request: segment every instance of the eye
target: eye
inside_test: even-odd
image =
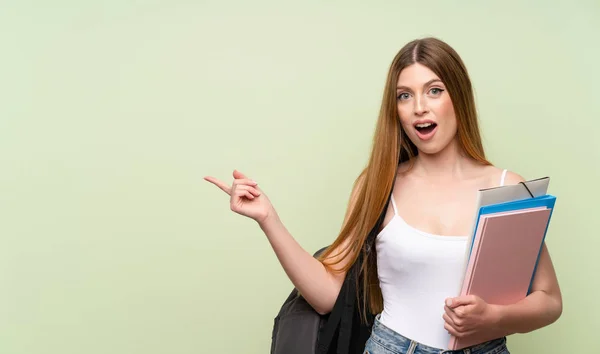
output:
[[[441,94],[444,90],[443,89],[434,87],[430,89],[430,93],[431,93],[436,96]]]
[[[409,94],[405,92],[401,93],[397,96],[398,101],[399,99],[400,101],[405,100],[409,98]]]

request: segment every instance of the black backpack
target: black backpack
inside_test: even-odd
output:
[[[318,340],[331,314],[321,315],[315,311],[312,307],[298,292],[295,287],[284,302],[279,312],[274,320],[274,325],[272,335],[271,354],[312,354],[316,353]],[[326,248],[325,246],[314,254],[315,257],[322,253]]]
[[[327,353],[331,351],[346,353],[350,342],[350,328],[352,321],[343,321],[342,319],[348,317],[343,310],[353,308],[355,296],[353,291],[355,286],[354,273],[350,271],[347,275],[333,309],[330,313],[323,315],[318,314],[307,301],[294,288],[283,304],[275,319],[272,333],[271,354],[308,354]],[[327,248],[325,247],[314,253],[315,258]],[[332,341],[337,334],[338,340]]]
[[[359,267],[361,263],[362,255],[360,255],[358,260],[347,273],[334,307],[329,314],[321,315],[313,309],[311,305],[294,288],[283,304],[274,321],[270,354],[297,354],[362,353],[365,343],[369,336],[374,315],[368,314],[366,323],[362,322],[358,312],[357,297],[362,298],[362,293],[357,296],[356,290],[359,283]],[[387,203],[375,226],[371,231],[365,244],[366,253],[373,249],[374,242],[379,228],[382,224],[387,208]],[[325,247],[314,253],[315,258],[327,248]]]

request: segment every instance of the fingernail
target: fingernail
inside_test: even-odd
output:
[[[451,299],[447,299],[446,301],[446,305],[449,306],[453,305],[452,304],[452,300]]]

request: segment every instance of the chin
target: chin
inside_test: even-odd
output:
[[[417,146],[417,148],[419,152],[419,154],[434,155],[438,154],[444,149],[442,149],[438,147],[430,147],[432,146],[426,147],[421,147]]]
[[[452,148],[452,141],[446,142],[448,141],[431,141],[426,144],[421,143],[417,145],[415,144],[419,152],[428,155],[436,155],[442,153],[444,150]]]

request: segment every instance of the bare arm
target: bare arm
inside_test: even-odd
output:
[[[527,333],[551,324],[559,318],[562,312],[562,296],[552,262],[546,245],[544,244],[541,251],[540,256],[532,284],[531,293],[522,300],[514,304],[506,305],[499,305],[487,304],[479,297],[472,295],[447,300],[444,313],[445,327],[451,334],[460,337],[466,337],[478,333],[490,338],[496,338],[517,333]],[[507,176],[507,183],[514,184],[524,180],[521,176],[510,172]]]
[[[558,282],[547,246],[544,244],[541,252],[540,257],[532,285],[531,293],[523,300],[515,304],[495,307],[497,326],[505,335],[516,333],[526,333],[546,326],[556,321],[560,316],[562,312],[562,297]],[[525,180],[522,177],[514,173],[507,174],[507,183],[515,184]]]
[[[516,333],[527,333],[546,326],[556,321],[560,316],[562,312],[562,299],[559,287],[549,253],[546,246],[544,244],[532,286],[532,292],[524,299],[516,304],[501,306],[494,306],[495,308],[497,328],[501,331],[503,335],[508,335]]]
[[[281,221],[275,214],[274,216],[259,224],[262,230],[263,230],[285,272],[293,284],[307,301],[318,313],[323,314],[330,312],[334,305],[342,285],[344,278],[344,274],[334,274],[328,271],[322,263],[301,247],[289,232]]]
[[[232,187],[212,177],[204,177],[207,181],[211,182],[231,196],[230,204],[233,211],[256,220],[266,236],[286,274],[294,285],[308,302],[318,313],[323,314],[329,313],[332,309],[338,296],[345,277],[345,273],[329,271],[322,263],[301,247],[286,228],[272,205],[265,194],[259,189],[256,182],[252,181],[238,171],[234,171],[234,181]],[[356,190],[361,182],[360,178],[352,192],[344,220],[345,224],[350,211],[356,203]],[[336,266],[342,268],[348,263],[347,258],[341,260]],[[331,258],[335,259],[340,252],[339,248],[332,252]],[[339,247],[345,247],[347,242]]]
[[[267,237],[278,259],[289,278],[306,300],[318,313],[323,314],[329,313],[332,309],[338,296],[345,277],[345,272],[330,272],[324,265],[301,247],[287,230],[277,215],[275,212],[263,221],[258,223]],[[344,224],[346,223],[350,212],[356,204],[356,191],[362,182],[359,178],[352,192],[344,220]],[[335,259],[347,242],[331,253],[331,259]],[[340,269],[347,264],[348,259],[342,259],[336,266]]]

